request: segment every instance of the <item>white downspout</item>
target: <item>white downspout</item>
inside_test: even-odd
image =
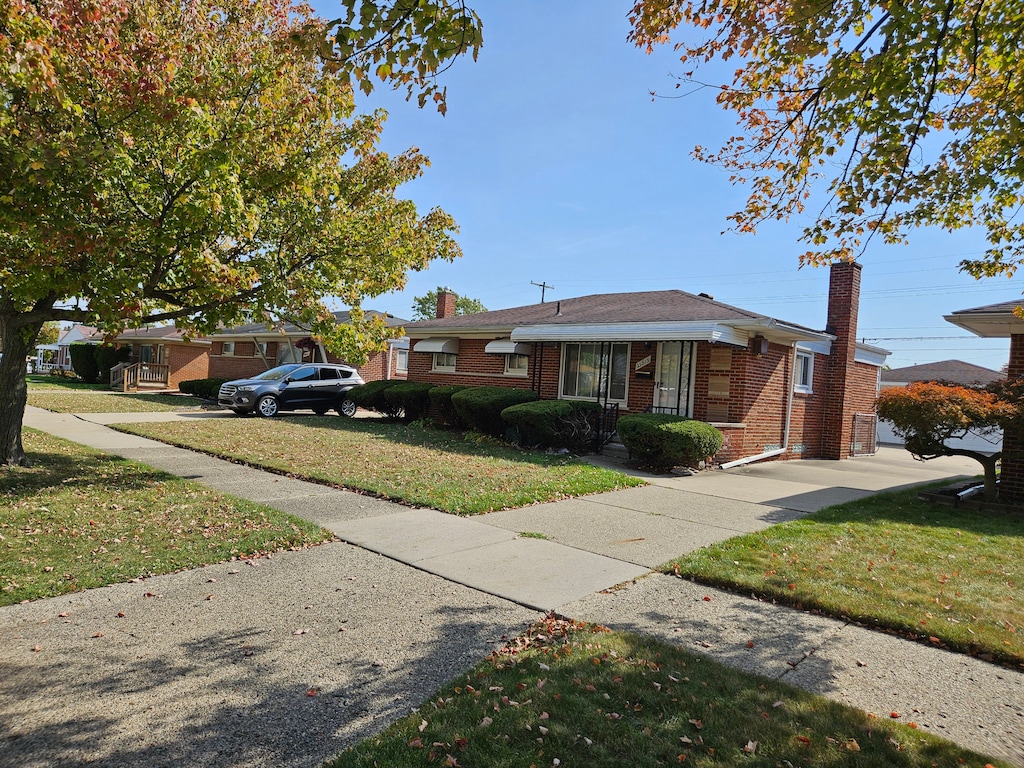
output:
[[[392,367],[393,346],[388,342],[386,349],[386,372],[385,379],[390,381],[391,377]]]
[[[789,438],[792,406],[793,400],[793,377],[795,373],[796,342],[793,342],[791,348],[789,385],[787,393],[787,401],[784,424],[782,447],[774,450],[742,458],[720,465],[720,469],[727,469],[784,454],[789,450]]]

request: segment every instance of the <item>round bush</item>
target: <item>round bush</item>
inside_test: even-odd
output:
[[[599,403],[588,401],[549,400],[538,400],[507,407],[501,413],[502,419],[519,430],[520,443],[524,445],[566,448],[578,452],[592,447],[596,432],[596,423],[602,409]]]
[[[718,452],[724,443],[721,431],[704,422],[666,414],[644,414],[628,414],[618,419],[617,430],[621,440],[635,458],[654,469],[667,470],[675,466],[693,466]]]
[[[514,405],[539,399],[536,392],[526,389],[490,386],[469,387],[453,394],[451,400],[458,417],[467,428],[498,438],[504,438],[506,425],[501,415],[504,408]]]
[[[190,395],[208,400],[216,400],[218,397],[220,386],[228,380],[224,378],[203,378],[205,379],[187,380],[179,382],[178,388],[181,393]]]
[[[429,409],[430,402],[429,393],[433,385],[426,383],[404,381],[382,390],[384,399],[395,414],[401,412],[403,422],[408,423],[424,417]]]
[[[452,403],[452,396],[457,392],[467,389],[469,385],[442,385],[431,388],[429,392],[430,405],[436,420],[440,424],[452,427],[461,428],[467,426],[460,421]]]
[[[404,380],[391,380],[374,381],[359,385],[347,391],[346,396],[354,402],[359,407],[383,414],[389,418],[396,418],[400,413],[384,397],[385,390],[397,385],[405,383]]]

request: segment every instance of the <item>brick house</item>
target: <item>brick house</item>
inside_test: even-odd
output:
[[[147,366],[151,375],[149,383],[161,383],[168,388],[176,389],[181,381],[205,378],[209,376],[211,342],[202,338],[186,339],[181,331],[171,325],[128,330],[118,335],[114,341],[119,347],[130,346],[132,351],[129,363],[137,363]]]
[[[321,343],[310,337],[309,332],[287,322],[270,328],[264,323],[255,323],[226,329],[205,337],[211,343],[209,377],[235,379],[249,377],[283,364],[295,362],[323,362],[344,363],[345,361],[328,352]],[[358,367],[359,374],[366,381],[406,378],[408,354],[408,338],[389,339],[387,351],[372,354],[363,366]],[[388,314],[368,310],[364,313],[371,316],[383,316],[389,327],[401,327],[408,322]],[[333,312],[338,323],[348,323],[349,311]]]
[[[1006,378],[1014,380],[1024,377],[1024,321],[1016,314],[1022,302],[1016,300],[957,311],[945,316],[946,320],[982,338],[1009,338],[1009,359]],[[1002,453],[999,484],[1000,500],[1024,500],[1024,429],[1007,427],[1003,432]]]
[[[587,399],[618,407],[620,413],[649,411],[673,413],[710,422],[725,434],[725,445],[716,460],[724,464],[771,458],[847,458],[853,453],[874,450],[874,408],[880,370],[888,351],[856,342],[861,270],[860,263],[838,263],[831,267],[826,330],[815,330],[717,302],[705,294],[695,295],[678,290],[598,295],[455,317],[454,294],[439,292],[437,318],[405,325],[411,346],[408,379],[439,384],[493,385],[532,388],[543,398]]]

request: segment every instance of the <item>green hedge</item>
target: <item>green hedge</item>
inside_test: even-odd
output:
[[[428,411],[430,404],[429,392],[435,387],[430,383],[401,381],[382,390],[384,399],[394,413],[402,412],[402,421],[409,423],[425,417]]]
[[[502,420],[518,428],[521,445],[563,448],[578,452],[592,448],[598,420],[602,411],[601,404],[592,401],[538,400],[507,407],[501,413]]]
[[[94,349],[95,345],[84,343],[71,343],[69,347],[72,367],[78,377],[86,383],[95,384],[99,382],[99,370]],[[109,385],[109,380],[105,383]]]
[[[109,344],[102,345],[90,345],[94,349],[94,353],[97,370],[98,381],[105,386],[110,386],[110,370],[119,363],[126,362],[130,359],[132,351],[130,345],[117,348]]]
[[[431,388],[428,392],[431,406],[435,414],[436,419],[440,424],[452,427],[466,427],[460,421],[452,403],[452,396],[457,392],[467,389],[468,385],[444,385]]]
[[[223,378],[203,378],[205,379],[187,380],[179,383],[178,388],[182,393],[209,400],[216,400],[218,397],[220,386],[228,380]]]
[[[383,414],[389,418],[396,418],[400,413],[384,397],[385,390],[405,382],[401,380],[378,380],[359,385],[347,391],[346,396],[354,402],[359,407]]]
[[[502,411],[512,405],[537,400],[538,396],[536,392],[526,389],[491,386],[466,388],[453,394],[451,398],[452,404],[460,421],[469,429],[500,438],[505,438],[506,424],[502,417]]]
[[[675,466],[695,466],[701,461],[717,453],[722,447],[723,437],[721,432],[707,423],[666,414],[625,414],[618,419],[617,430],[621,440],[633,456],[654,469],[667,470]]]

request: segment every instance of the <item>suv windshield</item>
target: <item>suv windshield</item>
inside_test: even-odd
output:
[[[279,380],[284,378],[289,374],[300,367],[300,364],[287,364],[269,370],[263,373],[253,377],[253,379],[264,380]]]

